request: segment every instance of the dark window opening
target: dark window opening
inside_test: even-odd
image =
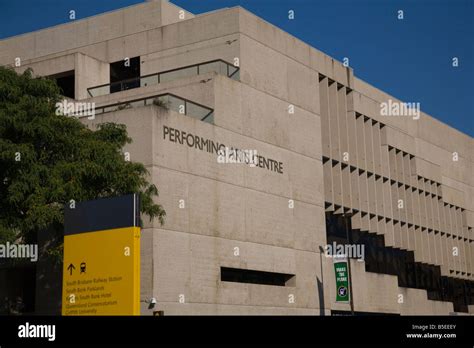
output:
[[[346,228],[345,224],[344,217],[341,215],[326,213],[326,225],[327,235],[331,237],[331,243],[334,242],[338,244],[347,244],[347,236],[345,228]],[[349,226],[347,228],[350,228],[350,224]],[[350,223],[350,220],[347,222]]]
[[[75,99],[75,74],[74,70],[73,70],[65,72],[49,76],[50,79],[54,79],[59,87],[61,95],[73,99]]]
[[[295,286],[295,275],[279,273],[259,271],[233,268],[221,267],[221,281],[244,283],[267,285],[282,286]]]
[[[21,315],[34,313],[35,309],[36,267],[34,266],[21,264],[14,266],[7,266],[7,268],[0,268],[0,292],[2,295],[0,298],[0,315]]]
[[[401,315],[396,313],[380,312],[365,312],[355,311],[353,315],[350,311],[335,310],[331,310],[331,316],[350,316],[354,315],[359,316],[399,316]]]
[[[140,57],[134,57],[127,60],[121,60],[110,64],[110,93],[113,93],[121,91],[140,87]]]

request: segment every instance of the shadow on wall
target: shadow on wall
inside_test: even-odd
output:
[[[474,305],[474,285],[473,281],[441,275],[441,271],[439,266],[416,262],[414,256],[414,252],[386,246],[383,235],[379,235],[356,229],[352,229],[350,216],[345,216],[326,211],[326,227],[328,244],[357,244],[364,245],[365,251],[365,271],[370,272],[397,276],[398,286],[408,288],[422,289],[427,291],[427,296],[429,300],[452,302],[454,311],[468,313],[468,305]],[[349,230],[349,239],[347,241],[345,227],[346,223]]]
[[[48,250],[62,242],[62,239],[52,230],[40,232],[36,241],[31,241],[28,243],[38,243],[38,258],[35,263],[27,259],[4,259],[0,261],[0,315],[61,315],[62,279],[62,257],[49,255]]]

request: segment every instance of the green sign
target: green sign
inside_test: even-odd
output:
[[[336,302],[349,302],[350,300],[349,280],[348,265],[348,260],[340,260],[334,259],[334,264],[336,283]]]

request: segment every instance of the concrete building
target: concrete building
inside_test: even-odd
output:
[[[167,314],[293,314],[326,315],[351,312],[350,304],[337,303],[333,260],[324,255],[323,248],[333,241],[364,244],[365,261],[351,260],[353,309],[356,313],[427,314],[474,313],[474,140],[422,112],[417,116],[400,101],[357,78],[353,70],[238,6],[195,16],[164,0],[157,0],[0,41],[0,64],[13,66],[19,73],[30,66],[36,75],[56,77],[66,96],[81,102],[96,103],[95,119],[80,118],[91,127],[103,122],[125,123],[134,142],[125,148],[133,161],[144,162],[160,192],[159,202],[167,212],[165,225],[143,219],[141,266],[141,299],[157,298],[154,310],[143,303],[143,316],[160,310]],[[258,151],[256,166],[218,162],[217,150],[223,146]]]

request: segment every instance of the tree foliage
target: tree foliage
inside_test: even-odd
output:
[[[63,226],[63,206],[73,200],[77,202],[132,193],[139,193],[141,200],[141,211],[151,219],[158,218],[162,224],[166,212],[153,199],[158,196],[158,189],[147,181],[148,172],[142,164],[126,161],[122,152],[124,145],[131,142],[124,125],[109,123],[102,124],[94,131],[86,127],[76,118],[56,114],[55,104],[61,100],[60,91],[54,81],[44,78],[34,78],[30,69],[19,75],[10,68],[0,67],[0,241],[19,237],[25,240],[33,240],[38,232],[54,226]]]

